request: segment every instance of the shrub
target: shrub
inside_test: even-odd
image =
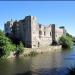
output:
[[[17,47],[13,44],[12,43],[10,39],[5,36],[1,31],[0,34],[0,57],[4,56],[4,55],[8,56],[10,53],[10,52],[15,50],[16,48]]]
[[[18,56],[22,53],[23,53],[24,49],[23,43],[21,41],[19,45],[17,45],[16,50],[16,51],[15,55]]]
[[[20,42],[19,46],[18,44],[18,49],[21,54],[24,50],[24,46],[22,42]]]
[[[60,36],[59,42],[62,46],[64,48],[72,48],[73,44],[72,38],[68,36],[62,36],[61,38]]]
[[[36,53],[38,52],[32,51],[30,52],[30,56],[34,56],[38,54]]]

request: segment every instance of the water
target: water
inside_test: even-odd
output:
[[[51,52],[35,55],[37,56],[31,57],[22,57],[15,59],[17,58],[5,60],[0,60],[0,75],[66,75],[67,71],[67,69],[65,68],[70,67],[75,65],[75,45],[72,50],[68,50],[59,52]]]

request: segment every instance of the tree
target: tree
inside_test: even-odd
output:
[[[66,36],[70,36],[68,37],[73,38],[71,34],[67,33],[66,32]]]
[[[4,33],[1,29],[0,31],[0,36],[3,35],[4,35]]]
[[[6,55],[6,56],[10,54],[10,52],[15,50],[16,48],[17,47],[13,44],[12,44],[11,40],[7,37],[0,31],[0,35],[1,33],[0,38],[0,57]]]
[[[64,48],[72,48],[73,44],[72,38],[68,36],[62,36],[61,38],[60,36],[59,42],[62,46]]]
[[[9,55],[11,51],[15,51],[16,50],[16,46],[10,42],[7,42],[7,43],[3,48],[4,51],[7,56]]]

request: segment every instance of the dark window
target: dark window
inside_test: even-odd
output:
[[[50,35],[51,37],[51,33],[50,31]]]
[[[39,31],[39,35],[42,35],[42,31]]]
[[[44,30],[44,35],[45,37],[46,33]]]
[[[41,28],[41,25],[39,25],[39,28]]]
[[[46,28],[47,27],[44,27],[44,31]]]
[[[38,41],[38,46],[39,48],[40,44]]]

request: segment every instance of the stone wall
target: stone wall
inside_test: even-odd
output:
[[[62,46],[60,45],[58,46],[50,46],[37,48],[31,49],[33,48],[25,48],[23,55],[28,54],[31,52],[34,52],[32,51],[39,53],[52,52],[60,52],[62,50]]]
[[[61,52],[62,48],[61,44],[60,46],[50,46],[37,48],[31,49],[33,48],[24,48],[24,52],[19,56],[25,56],[30,54],[30,52],[43,53],[49,52],[47,53],[52,52]],[[15,58],[14,54],[15,52],[16,51],[12,52],[11,52],[9,56],[6,58]]]
[[[13,36],[15,36],[21,40],[24,44],[26,47],[35,48],[47,46],[51,45],[54,40],[58,41],[60,37],[64,34],[64,29],[60,28],[58,28],[54,25],[56,24],[51,24],[47,26],[46,24],[46,26],[38,23],[37,20],[38,19],[34,16],[27,16],[23,19],[18,21],[13,22],[13,24],[11,28],[11,23],[10,21],[8,26],[8,23],[5,24],[5,32],[8,32],[8,31],[6,31],[6,28],[11,29],[12,29],[12,32],[10,30],[10,32],[14,34]]]
[[[4,25],[5,34],[11,34],[13,23],[12,19],[11,21],[7,21]]]

